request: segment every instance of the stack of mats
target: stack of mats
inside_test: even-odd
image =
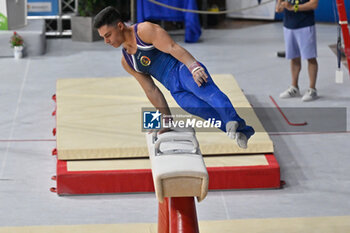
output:
[[[152,107],[137,81],[129,76],[124,78],[101,78],[61,79],[57,81],[56,104],[57,170],[57,185],[56,192],[60,195],[113,193],[136,192],[150,192],[154,191],[151,171],[145,134],[142,130],[142,108]],[[243,93],[232,75],[214,75],[213,79],[219,87],[230,99],[237,111],[246,122],[255,128],[256,134],[249,140],[248,149],[241,149],[221,131],[213,132],[197,132],[197,136],[209,175],[209,190],[231,189],[280,188],[280,168],[273,154],[273,144]],[[156,82],[164,94],[170,107],[178,107],[168,91]]]

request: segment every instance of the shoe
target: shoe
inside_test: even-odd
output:
[[[239,125],[237,121],[230,121],[226,123],[226,130],[227,136],[231,138],[232,139],[236,139],[236,131]]]
[[[236,134],[236,140],[237,144],[240,148],[247,149],[247,142],[248,140],[245,134],[238,132]]]
[[[318,95],[317,97],[317,90],[313,88],[309,88],[307,92],[303,95],[302,100],[302,101],[306,102],[307,101],[311,101],[317,99]]]
[[[280,98],[289,98],[296,97],[300,96],[300,93],[299,88],[292,86],[289,87],[289,88],[280,94]]]

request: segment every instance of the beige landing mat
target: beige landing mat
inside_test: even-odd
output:
[[[137,81],[131,77],[122,78],[93,78],[71,79],[58,79],[56,95],[57,103],[57,143],[58,159],[64,160],[139,157],[149,157],[144,133],[141,131],[142,123],[142,107],[152,107]],[[222,91],[228,96],[240,115],[248,124],[253,126],[257,132],[249,141],[248,150],[241,149],[221,131],[214,132],[199,132],[197,135],[203,155],[257,153],[268,153],[273,152],[273,144],[233,76],[228,74],[213,75],[213,79]],[[168,101],[170,107],[178,107],[175,101],[167,90],[157,83]]]
[[[346,233],[350,232],[350,216],[340,216],[338,217],[320,217],[298,218],[282,218],[260,219],[227,220],[217,221],[200,221],[199,223],[200,233]],[[0,227],[0,233],[97,233],[157,233],[157,224],[153,223],[136,223],[134,224],[121,224],[87,225],[39,226],[17,227]]]
[[[67,161],[67,171],[71,172],[80,171],[108,171],[119,170],[146,169],[151,169],[151,164],[149,158],[140,158],[136,159],[110,159],[106,160],[102,159],[96,160],[77,160]],[[210,168],[217,167],[230,167],[253,166],[265,166],[269,165],[265,155],[251,155],[247,156],[242,155],[230,156],[222,156],[219,155],[215,156],[208,156],[204,157],[205,165]]]

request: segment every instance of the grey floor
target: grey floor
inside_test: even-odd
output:
[[[48,190],[56,184],[50,179],[55,173],[55,158],[50,155],[55,143],[51,132],[56,120],[50,115],[54,109],[54,103],[50,98],[55,92],[55,81],[60,78],[111,77],[128,75],[120,65],[121,49],[112,49],[102,42],[88,43],[73,42],[69,39],[49,39],[46,55],[18,60],[7,58],[0,58],[0,226],[91,224],[149,222],[157,222],[157,201],[153,193],[114,195],[58,196]],[[290,135],[271,135],[275,148],[275,155],[281,167],[281,177],[286,183],[283,189],[273,190],[250,190],[209,192],[207,199],[197,205],[198,220],[215,220],[261,218],[325,216],[337,216],[350,215],[350,156],[349,149],[350,133],[326,133],[324,134]],[[173,34],[174,39],[187,49],[199,60],[204,63],[212,74],[227,73],[233,74],[254,107],[274,107],[268,95],[274,96],[281,107],[350,107],[349,89],[350,85],[348,72],[344,70],[345,80],[343,84],[335,84],[336,57],[328,46],[336,42],[336,26],[328,24],[317,24],[319,74],[317,87],[321,98],[316,101],[303,104],[300,99],[280,100],[277,95],[290,84],[289,62],[284,59],[276,57],[276,51],[284,49],[282,30],[282,24],[278,22],[237,29],[204,30],[200,43],[189,44],[183,43],[183,35]],[[308,85],[306,66],[304,61],[300,82],[301,91],[305,92]],[[323,124],[334,121],[331,117]]]

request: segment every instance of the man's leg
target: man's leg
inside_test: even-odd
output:
[[[299,76],[301,69],[301,59],[302,58],[299,57],[291,59],[291,66],[292,82],[292,86],[299,88],[298,87],[298,82]]]
[[[300,30],[297,36],[298,43],[301,49],[301,57],[308,60],[308,70],[310,84],[309,82],[309,88],[302,98],[303,101],[309,101],[313,100],[317,98],[316,82],[318,69],[317,56],[316,30],[315,25],[307,27],[300,29]]]
[[[317,56],[317,50],[316,33],[316,29],[315,25],[307,27],[306,27],[299,30],[296,34],[296,36],[301,53],[301,57],[308,60],[308,71],[310,83],[310,88],[315,89],[318,69]]]
[[[284,27],[283,29],[284,33],[285,46],[286,54],[286,58],[291,60],[291,66],[292,82],[292,86],[298,88],[298,81],[299,75],[301,68],[301,59],[300,48],[298,44],[298,30],[290,29]]]
[[[310,58],[312,59],[308,59],[308,71],[310,83],[310,88],[316,89],[316,81],[317,77],[318,67],[317,59],[315,58]]]
[[[299,74],[301,69],[301,58],[299,57],[295,57],[297,58],[291,58],[290,60],[291,73],[292,79],[291,86],[283,92],[280,94],[280,98],[289,98],[296,97],[300,95],[300,93],[298,85]]]
[[[297,37],[298,30],[293,29],[289,29],[285,27],[283,28],[284,32],[284,36],[286,53],[286,58],[290,60],[291,60],[290,63],[292,79],[291,86],[283,92],[280,94],[280,98],[288,98],[300,96],[300,94],[298,86],[298,81],[299,75],[301,68],[301,60],[300,49],[298,44]]]

